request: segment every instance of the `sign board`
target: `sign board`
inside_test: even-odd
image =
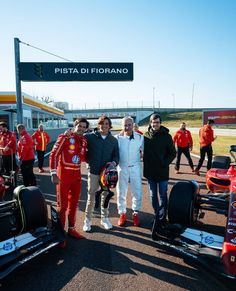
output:
[[[68,63],[49,63],[39,62],[35,63],[27,62],[19,62],[20,80],[23,81],[86,81],[133,81],[133,63]]]
[[[205,125],[209,119],[215,120],[214,121],[216,126],[217,125],[236,125],[236,109],[229,109],[225,110],[221,110],[207,111],[203,111],[203,121]]]

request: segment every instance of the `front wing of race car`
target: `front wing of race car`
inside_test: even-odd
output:
[[[34,258],[39,255],[46,252],[50,249],[56,246],[61,242],[65,240],[65,235],[60,223],[57,212],[51,205],[51,227],[40,227],[36,229],[32,232],[27,232],[0,242],[0,280],[4,278],[14,270],[20,266]]]
[[[224,241],[224,237],[217,235],[204,231],[192,228],[184,228],[180,225],[176,224],[160,230],[156,229],[155,234],[153,231],[152,236],[153,240],[155,240],[159,247],[164,249],[173,251],[182,257],[191,259],[199,263],[205,267],[211,272],[216,273],[228,278],[236,280],[236,277],[228,274],[225,270],[224,266],[221,259],[222,249]]]

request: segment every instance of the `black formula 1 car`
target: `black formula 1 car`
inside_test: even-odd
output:
[[[14,199],[10,201],[1,201],[0,204],[0,280],[2,279],[18,267],[39,255],[58,245],[61,242],[65,240],[65,235],[60,223],[57,212],[51,205],[50,216],[48,219],[48,209],[41,191],[37,187],[31,186],[29,187],[19,186],[14,189]]]
[[[209,193],[204,195],[199,193],[199,186],[196,181],[182,182],[177,182],[173,187],[170,193],[169,199],[168,214],[169,223],[159,220],[159,216],[155,218],[152,230],[152,238],[157,242],[160,247],[175,251],[181,256],[190,258],[201,263],[211,271],[231,279],[236,279],[236,177],[231,179],[230,191],[227,193]],[[199,219],[204,217],[204,210],[217,212],[217,214],[226,216],[226,226],[222,232],[216,232],[216,226],[213,233],[209,232],[203,223],[199,223]]]

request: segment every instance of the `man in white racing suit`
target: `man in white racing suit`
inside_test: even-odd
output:
[[[141,134],[137,133],[133,130],[133,121],[132,117],[128,116],[122,119],[122,130],[116,137],[118,141],[119,150],[120,158],[120,162],[117,168],[118,172],[117,197],[117,202],[118,212],[120,216],[118,223],[119,226],[124,226],[126,222],[126,199],[128,187],[128,183],[130,182],[130,185],[132,197],[132,207],[133,213],[132,217],[134,226],[139,226],[139,222],[138,211],[140,210],[142,202],[142,183],[141,164],[141,160],[144,147],[144,139]]]

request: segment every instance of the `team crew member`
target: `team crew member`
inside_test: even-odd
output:
[[[193,142],[192,138],[191,133],[190,131],[186,129],[186,124],[187,123],[183,122],[180,127],[180,128],[175,134],[173,138],[174,145],[175,144],[177,144],[177,157],[175,166],[176,174],[178,174],[179,173],[181,156],[182,154],[183,153],[187,159],[190,167],[192,170],[193,173],[194,171],[194,169],[193,162],[190,155],[190,151],[192,150]]]
[[[43,167],[44,161],[44,157],[46,149],[47,144],[50,142],[50,137],[47,132],[44,131],[43,126],[44,125],[40,124],[37,131],[33,133],[32,137],[35,142],[37,155],[38,159],[38,163],[39,173],[43,173],[44,171]]]
[[[122,132],[116,136],[118,141],[120,158],[118,167],[117,168],[118,172],[117,197],[117,202],[118,212],[120,216],[118,223],[119,226],[124,226],[126,221],[126,199],[128,187],[128,183],[130,182],[131,191],[132,195],[133,225],[135,226],[139,226],[139,221],[138,212],[141,208],[142,198],[142,183],[141,162],[141,158],[143,151],[144,144],[144,140],[143,136],[133,130],[133,118],[128,116],[122,119]]]
[[[195,170],[196,175],[200,175],[199,171],[204,161],[206,153],[207,155],[208,160],[207,163],[207,170],[209,170],[211,168],[213,152],[212,147],[212,142],[216,139],[216,135],[214,138],[214,132],[212,128],[213,124],[214,124],[214,120],[208,120],[207,124],[202,127],[199,132],[200,152],[200,159],[197,166]]]
[[[18,142],[18,156],[21,163],[20,167],[23,178],[24,186],[35,186],[36,184],[36,179],[33,172],[34,158],[34,143],[31,136],[26,132],[25,127],[22,123],[17,125],[17,130],[20,136],[20,138]]]
[[[139,127],[137,123],[134,123],[133,126],[133,130],[138,133],[142,135],[143,135],[143,132],[139,130]]]
[[[63,228],[65,228],[66,218],[66,214],[68,217],[68,234],[78,239],[84,238],[75,228],[76,218],[76,210],[81,191],[81,161],[85,161],[87,146],[87,142],[83,135],[83,134],[87,129],[89,125],[88,121],[84,117],[78,120],[78,121],[69,136],[67,133],[59,135],[59,136],[51,152],[49,161],[52,183],[56,184],[57,194],[57,204],[60,218]],[[61,247],[65,247],[65,243],[64,245]]]
[[[12,132],[8,130],[8,128],[7,123],[3,122],[0,122],[0,153],[2,156],[2,165],[1,170],[2,174],[9,176],[10,176],[11,171],[16,171],[17,167],[16,160],[15,154],[16,156],[16,138],[15,133]]]
[[[87,139],[88,143],[87,161],[89,169],[88,172],[88,195],[83,230],[87,232],[91,230],[91,221],[94,208],[95,204],[95,195],[99,188],[99,184],[100,174],[102,169],[108,162],[112,162],[115,167],[119,163],[119,155],[118,142],[116,138],[111,134],[110,130],[112,127],[111,119],[106,116],[101,116],[98,120],[98,128],[92,133],[88,133],[85,135]],[[112,225],[109,220],[108,215],[109,214],[108,207],[105,209],[104,204],[108,191],[101,192],[101,224],[104,228],[108,230],[112,228]]]

